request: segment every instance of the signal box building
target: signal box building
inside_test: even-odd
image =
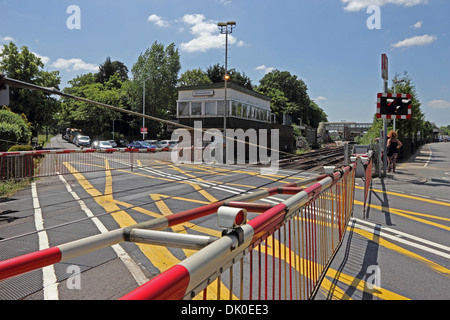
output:
[[[227,92],[225,101],[225,82],[219,83],[191,86],[178,87],[177,114],[178,123],[194,128],[194,121],[202,121],[202,128],[207,129],[215,128],[223,131],[224,125],[224,112],[227,111],[226,122],[226,129],[244,129],[242,130],[255,129],[258,133],[260,129],[267,129],[270,136],[272,129],[279,129],[279,145],[281,151],[288,151],[292,150],[294,143],[293,129],[284,116],[283,123],[277,123],[270,107],[271,98],[256,92],[230,82],[227,83]]]

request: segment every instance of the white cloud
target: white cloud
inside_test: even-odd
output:
[[[230,0],[215,0],[219,3],[225,5],[231,4],[233,2]]]
[[[319,96],[314,99],[316,101],[327,101],[328,99],[327,98],[322,96]]]
[[[255,70],[262,71],[263,71],[265,75],[266,74],[271,72],[276,69],[272,67],[266,67],[265,65],[261,65],[261,66],[256,67]]]
[[[437,109],[450,109],[450,102],[443,100],[435,100],[428,102],[428,104],[427,104],[430,108]]]
[[[59,58],[50,66],[60,69],[64,69],[68,71],[74,71],[83,70],[97,72],[98,70],[98,65],[87,63],[78,58],[70,59],[65,59]]]
[[[423,46],[428,45],[437,40],[437,37],[433,35],[434,36],[428,35],[424,35],[422,36],[416,36],[409,38],[407,38],[394,44],[392,44],[392,47],[397,48],[405,47],[418,46]]]
[[[345,11],[354,12],[363,10],[367,8],[372,5],[382,6],[390,4],[399,5],[403,6],[408,7],[414,6],[422,4],[427,4],[429,0],[340,0],[345,5],[344,9]]]
[[[0,37],[0,42],[5,42],[14,41],[16,40],[12,37],[10,36],[6,36],[4,37]]]
[[[418,21],[418,22],[411,26],[411,28],[418,29],[422,28],[423,24],[423,21]]]
[[[155,14],[153,14],[148,17],[147,21],[152,22],[157,26],[160,27],[167,27],[171,24],[169,22],[164,20],[160,17]]]
[[[46,56],[42,56],[34,52],[32,52],[36,57],[40,58],[44,65],[48,63],[50,60],[50,58]]]
[[[180,46],[181,50],[188,52],[198,52],[196,51],[204,52],[211,49],[223,48],[225,45],[225,35],[221,35],[217,26],[217,21],[207,20],[203,14],[187,14],[180,20],[189,27],[191,33],[195,38],[187,42],[183,42]],[[230,46],[236,43],[240,46],[246,45],[242,40],[237,43],[236,38],[230,34],[228,36],[228,42]]]

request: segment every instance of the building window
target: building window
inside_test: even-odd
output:
[[[189,116],[189,102],[182,102],[178,104],[178,115],[181,116]]]
[[[200,102],[192,102],[191,105],[191,115],[194,116],[201,116],[202,114],[202,103]]]
[[[205,115],[217,115],[217,108],[216,101],[209,101],[205,102]]]
[[[225,105],[224,101],[220,100],[218,101],[217,102],[217,115],[224,115]]]

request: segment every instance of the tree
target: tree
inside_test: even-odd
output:
[[[60,121],[70,122],[70,126],[80,128],[83,132],[92,138],[109,136],[111,131],[112,121],[116,119],[121,119],[122,115],[118,112],[104,107],[94,105],[71,99],[64,98],[62,104],[62,110],[59,117]],[[110,76],[108,81],[104,83],[96,82],[96,78],[95,74],[89,73],[77,77],[69,82],[72,87],[65,88],[63,92],[79,97],[123,108],[126,106],[126,93],[119,75],[116,73]]]
[[[409,76],[407,72],[405,72],[403,78],[404,82],[397,84],[394,83],[400,78],[398,74],[395,75],[391,89],[388,91],[391,93],[395,92],[405,94],[410,94],[412,98],[412,119],[406,120],[396,120],[396,130],[398,133],[400,138],[403,137],[412,137],[416,136],[419,131],[424,133],[425,126],[425,115],[420,108],[421,104],[419,100],[417,95],[415,86],[412,80]]]
[[[211,79],[208,77],[207,73],[206,73],[200,69],[195,69],[191,70],[188,70],[181,75],[179,81],[178,79],[178,84],[181,86],[194,86],[204,84],[208,84],[212,83]]]
[[[238,71],[233,68],[227,71],[230,76],[230,80],[231,82],[244,87],[248,89],[253,90],[253,86],[249,77],[245,75],[245,73],[242,74]],[[208,67],[206,73],[212,83],[217,83],[224,82],[225,71],[225,67],[218,64]]]
[[[260,84],[256,90],[272,98],[271,109],[272,107],[272,112],[280,116],[285,113],[291,116],[295,122],[298,118],[302,119],[302,123],[309,125],[316,128],[321,121],[328,121],[325,112],[313,101],[309,97],[306,84],[296,76],[291,74],[287,71],[275,70],[269,73],[268,73],[260,80]]]
[[[433,131],[434,125],[428,121],[425,120],[425,115],[420,108],[421,104],[417,95],[415,86],[412,80],[409,76],[407,72],[405,72],[402,78],[404,82],[396,84],[394,83],[399,80],[399,75],[397,73],[392,81],[392,85],[388,92],[389,93],[394,93],[410,94],[412,99],[411,103],[412,107],[412,119],[396,120],[396,130],[400,140],[407,137],[412,138],[417,137],[419,132],[421,132],[421,138],[427,139],[433,137]],[[377,118],[375,114],[372,126],[360,141],[363,144],[368,144],[375,141],[380,135],[380,130],[383,130],[383,120]],[[387,119],[387,130],[388,132],[393,129],[393,121]]]
[[[20,50],[11,41],[8,45],[4,45],[3,51],[0,54],[0,71],[3,71],[7,77],[44,87],[53,87],[59,90],[60,79],[58,71],[47,72],[42,70],[44,66],[43,62],[24,45]],[[60,109],[60,104],[57,99],[46,93],[34,90],[28,90],[12,87],[10,90],[10,108],[14,113],[25,114],[31,124],[31,128],[34,136],[46,126],[50,126],[54,124],[54,116]]]
[[[143,101],[144,81],[145,83],[145,114],[163,119],[167,119],[176,114],[176,108],[177,92],[176,87],[178,79],[178,74],[181,68],[179,52],[174,43],[166,47],[162,44],[154,42],[152,46],[139,56],[132,69],[133,80],[127,84],[127,88],[130,100],[130,106],[132,110],[141,113],[143,112]],[[157,137],[163,135],[166,127],[164,123],[153,121],[146,119],[146,125],[149,129],[149,136]],[[143,119],[138,119],[137,118],[134,122],[134,127],[137,133]]]
[[[107,82],[110,78],[112,76],[116,74],[118,75],[120,80],[123,82],[127,80],[128,78],[128,69],[122,62],[118,61],[111,62],[111,58],[107,57],[104,63],[99,65],[99,72],[95,74],[97,83],[98,82],[103,83]]]

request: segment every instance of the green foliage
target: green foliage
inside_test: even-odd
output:
[[[188,70],[181,75],[177,83],[181,86],[194,86],[204,84],[211,84],[212,82],[211,80],[206,73],[199,68],[199,69]]]
[[[228,70],[228,74],[230,77],[230,81],[236,84],[244,87],[248,89],[253,90],[253,86],[249,77],[245,75],[245,73],[241,74],[240,72],[233,68]],[[208,67],[206,73],[212,83],[217,83],[224,82],[225,71],[225,67],[218,64]]]
[[[64,98],[62,101],[62,110],[59,116],[60,121],[68,121],[70,126],[82,129],[83,133],[93,138],[97,136],[108,136],[111,131],[112,123],[113,119],[119,119],[123,116],[119,113],[108,108],[93,105],[72,99]],[[95,74],[89,73],[77,77],[69,82],[72,86],[64,89],[64,92],[75,96],[84,98],[106,104],[124,108],[126,105],[126,93],[123,84],[118,73],[111,75],[105,83],[96,82],[97,79]]]
[[[0,111],[0,151],[6,151],[12,144],[19,143],[29,143],[31,136],[30,124],[27,122],[26,117],[13,113],[8,107],[3,107]]]
[[[313,101],[309,97],[306,84],[296,76],[291,74],[287,71],[275,70],[265,75],[260,81],[260,85],[255,89],[258,91],[272,98],[271,109],[272,107],[272,112],[280,116],[285,113],[291,116],[295,123],[300,118],[304,124],[317,128],[319,123],[323,121],[327,122],[327,116],[323,110]]]
[[[394,82],[398,80],[400,76],[397,74],[394,78],[392,88],[387,92],[394,93],[410,94],[412,99],[412,119],[396,120],[396,130],[400,139],[407,137],[417,137],[419,132],[421,133],[421,138],[427,139],[433,137],[434,124],[425,120],[425,115],[420,108],[421,104],[418,97],[414,83],[407,73],[406,71],[403,76],[404,82],[399,83],[395,86]],[[360,144],[366,144],[373,143],[376,138],[380,137],[380,131],[383,130],[383,120],[377,118],[375,114],[372,126],[369,130],[360,140]],[[387,132],[393,129],[393,121],[387,119]]]
[[[3,71],[7,77],[42,86],[59,88],[60,81],[59,72],[57,71],[50,72],[41,70],[44,66],[40,58],[35,55],[24,46],[19,50],[16,45],[11,42],[8,45],[4,45],[3,49],[0,53],[0,71]],[[60,107],[59,101],[48,94],[38,91],[32,90],[27,90],[11,87],[10,90],[10,108],[14,113],[25,114],[32,126],[32,130],[35,134],[44,127],[54,124],[54,119],[53,115],[59,111]]]
[[[133,80],[128,82],[126,86],[131,110],[141,113],[143,112],[144,80],[145,82],[145,114],[164,119],[167,119],[176,114],[176,102],[178,94],[176,88],[178,78],[178,74],[181,68],[179,52],[173,43],[166,47],[162,44],[155,42],[152,46],[139,56],[132,69]],[[146,119],[146,125],[149,133],[148,138],[156,138],[163,135],[166,127],[163,123]],[[142,124],[142,119],[135,119],[131,124],[131,128],[138,134],[139,128]]]
[[[34,150],[32,146],[28,145],[14,145],[7,151],[10,152],[27,151],[32,151]]]

